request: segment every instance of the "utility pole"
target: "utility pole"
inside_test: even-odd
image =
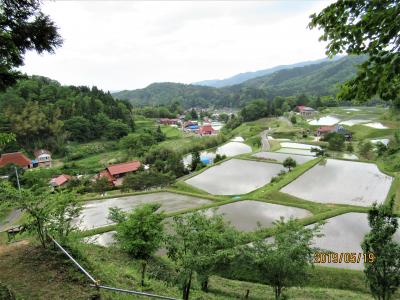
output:
[[[19,193],[21,196],[21,189],[19,179],[18,171],[16,166],[14,166],[15,170],[15,171],[17,182]]]

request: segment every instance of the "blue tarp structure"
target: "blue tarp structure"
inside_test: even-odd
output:
[[[201,157],[200,159],[202,163],[207,164],[211,163],[210,162],[209,158],[207,157]]]

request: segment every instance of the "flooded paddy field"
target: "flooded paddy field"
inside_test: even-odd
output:
[[[281,148],[278,150],[274,152],[278,153],[293,154],[295,154],[305,156],[315,156],[315,153],[310,150],[306,149],[302,149],[288,148]]]
[[[115,231],[111,231],[103,233],[87,237],[83,239],[85,243],[87,243],[99,245],[105,247],[109,246],[115,242],[115,239],[114,234],[117,232]]]
[[[391,140],[387,138],[383,138],[381,139],[372,139],[370,140],[372,144],[382,143],[387,146],[388,146],[388,145],[390,141]]]
[[[281,216],[288,220],[291,217],[300,219],[312,215],[308,210],[292,207],[250,200],[244,200],[220,206],[216,208],[207,210],[207,213],[211,214],[215,211],[216,214],[222,214],[225,220],[229,222],[237,229],[243,231],[253,231],[258,229],[258,223],[260,223],[261,227],[270,227],[274,221],[279,220]]]
[[[310,125],[327,126],[333,125],[338,123],[339,121],[340,123],[340,119],[334,116],[331,116],[327,115],[329,116],[320,117],[319,119],[315,119],[308,122]]]
[[[200,151],[200,157],[201,161],[207,164],[211,163],[212,164],[217,154],[222,155],[226,155],[227,157],[231,157],[242,154],[251,153],[253,149],[248,145],[243,143],[244,139],[241,137],[235,137],[229,142],[223,145],[219,146],[216,150],[210,151]],[[192,161],[192,154],[188,154],[183,157],[183,162],[185,167],[189,167]]]
[[[161,207],[160,210],[169,212],[192,208],[198,207],[207,204],[211,203],[211,201],[205,199],[183,195],[166,192],[161,192],[159,193],[155,193],[114,198],[100,200],[96,200],[85,202],[81,215],[79,218],[79,227],[82,229],[89,229],[108,225],[112,223],[108,218],[109,208],[114,207],[120,208],[124,211],[129,211],[141,204],[146,203],[160,203]]]
[[[314,241],[314,247],[339,253],[344,252],[349,252],[362,253],[361,244],[365,236],[370,230],[367,218],[367,214],[361,213],[347,213],[342,215],[328,219],[322,228],[323,237],[317,238]],[[315,264],[318,265],[324,265],[333,267],[355,269],[363,269],[363,263],[347,263],[344,262],[340,263],[333,263]],[[400,230],[398,230],[394,238],[396,241],[400,241]]]
[[[314,157],[294,154],[283,153],[271,152],[259,152],[252,155],[254,157],[275,160],[282,163],[286,158],[290,157],[294,159],[297,163],[298,164],[302,164],[311,160],[315,158]]]
[[[292,217],[300,219],[311,215],[310,211],[298,208],[250,200],[244,200],[220,206],[206,211],[207,215],[212,215],[213,213],[222,214],[225,220],[233,225],[238,230],[247,232],[257,230],[258,228],[258,223],[260,223],[261,227],[267,227],[271,226],[273,222],[281,217],[288,219]],[[84,239],[86,243],[92,243],[103,246],[108,246],[115,241],[114,237],[115,231],[108,232],[91,236]],[[170,221],[167,218],[167,223]]]
[[[252,191],[270,182],[271,178],[277,175],[284,167],[280,164],[254,161],[246,160],[232,159],[215,166],[214,166],[195,176],[185,181],[187,183],[195,187],[216,195],[229,195],[244,194]]]
[[[359,124],[367,123],[371,121],[370,120],[362,119],[348,119],[350,120],[343,121],[338,124],[344,125],[351,126]]]
[[[373,128],[378,129],[387,129],[388,127],[383,125],[382,123],[376,122],[371,122],[373,123],[362,124],[362,125]]]
[[[319,146],[308,144],[299,143],[291,142],[281,142],[280,144],[282,148],[287,148],[300,149],[304,149],[311,150],[312,148],[316,148],[321,149],[321,147]]]
[[[380,172],[375,164],[327,159],[325,163],[318,164],[306,172],[281,190],[282,192],[304,199],[316,202],[325,203],[347,204],[363,206],[369,206],[375,202],[382,203],[385,199],[389,191],[393,178]]]
[[[217,148],[216,154],[225,155],[228,157],[230,157],[242,154],[250,153],[252,152],[252,148],[248,145],[241,142],[232,141],[225,144]]]

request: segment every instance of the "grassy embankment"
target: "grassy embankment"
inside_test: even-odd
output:
[[[48,249],[44,250],[34,245],[23,242],[0,248],[0,282],[11,288],[19,299],[88,299],[96,295],[97,291],[88,285],[90,284],[60,252]],[[176,274],[170,263],[161,258],[157,258],[150,262],[147,274],[146,286],[142,289],[140,285],[140,263],[116,248],[103,248],[98,246],[81,244],[75,244],[73,252],[71,251],[81,264],[90,271],[93,276],[103,284],[122,288],[140,290],[148,292],[180,298],[181,293],[174,281]],[[348,271],[339,273],[332,269],[320,270],[316,268],[311,275],[310,286],[299,288],[291,288],[284,292],[291,299],[303,300],[342,299],[373,299],[366,292],[360,272]],[[249,299],[273,299],[272,288],[263,284],[232,280],[217,276],[212,276],[210,280],[210,290],[208,294],[201,291],[198,284],[194,282],[191,299],[242,299],[249,289]],[[99,293],[102,299],[132,299],[132,296],[101,290]],[[337,288],[327,288],[326,281],[331,282],[333,277]],[[352,286],[352,290],[342,289],[347,286]],[[149,299],[136,296],[135,299]]]

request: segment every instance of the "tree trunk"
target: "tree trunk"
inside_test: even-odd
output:
[[[208,291],[208,278],[206,279],[201,282],[201,290],[207,293]]]
[[[282,287],[280,286],[278,286],[274,288],[275,292],[275,299],[277,300],[281,299],[281,297]]]
[[[190,289],[191,287],[192,276],[192,272],[191,270],[188,281],[186,282],[185,283],[183,289],[183,300],[189,300]]]
[[[141,284],[142,288],[144,286],[145,274],[147,263],[144,259],[142,262],[141,278]]]
[[[246,290],[245,299],[248,299],[249,297],[250,290],[248,289]]]

